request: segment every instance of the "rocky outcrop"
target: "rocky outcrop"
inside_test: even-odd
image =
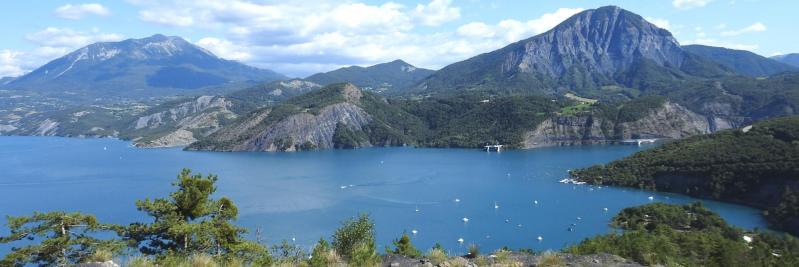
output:
[[[565,253],[552,253],[532,254],[512,252],[502,259],[493,254],[476,258],[460,257],[451,257],[440,263],[433,263],[430,259],[424,258],[412,258],[400,255],[390,254],[383,257],[383,266],[399,267],[446,266],[550,266],[544,263],[557,264],[557,266],[581,266],[592,267],[596,266],[633,267],[644,266],[634,262],[615,255],[608,254],[577,255]]]
[[[550,30],[527,39],[512,43],[500,49],[479,55],[447,66],[436,72],[413,89],[418,92],[435,93],[455,90],[486,89],[513,92],[519,91],[557,95],[569,90],[584,90],[613,84],[642,89],[655,84],[637,82],[654,78],[661,82],[678,83],[685,78],[685,73],[691,76],[708,77],[726,75],[727,71],[720,66],[708,60],[684,51],[670,32],[647,21],[639,15],[615,6],[606,6],[577,13]]]
[[[523,45],[506,54],[502,66],[502,72],[511,72],[515,71],[546,74],[552,77],[560,77],[576,65],[591,72],[601,73],[609,76],[618,71],[626,69],[642,58],[650,60],[661,66],[668,65],[680,67],[685,59],[685,54],[674,37],[669,32],[646,21],[640,16],[614,6],[610,6],[597,9],[584,11],[570,18],[548,32],[524,41]]]
[[[236,151],[292,151],[312,149],[325,149],[332,148],[337,144],[333,137],[337,132],[344,130],[350,133],[360,133],[374,118],[359,105],[363,94],[358,88],[351,84],[340,84],[322,89],[320,97],[339,100],[315,110],[289,104],[285,105],[279,112],[274,110],[278,108],[264,109],[253,113],[231,125],[224,128],[206,139],[191,145],[188,149],[195,150]],[[367,140],[358,143],[356,147],[371,146]],[[338,127],[347,127],[342,130]]]
[[[302,113],[293,115],[272,125],[265,131],[245,142],[232,147],[232,150],[243,151],[293,151],[300,150],[304,147],[312,147],[322,149],[333,148],[334,144],[333,136],[339,123],[353,129],[360,129],[371,121],[371,116],[361,108],[352,103],[346,102],[328,106],[320,110],[319,114]]]
[[[170,124],[176,124],[181,125],[193,121],[192,115],[199,114],[208,110],[215,108],[224,113],[233,113],[228,110],[232,106],[231,102],[223,97],[211,96],[201,96],[191,101],[181,103],[164,111],[157,112],[144,116],[139,117],[132,127],[136,130],[147,128],[153,129],[162,126]]]
[[[523,148],[530,148],[550,146],[599,143],[616,142],[624,139],[641,138],[678,139],[699,134],[703,134],[734,127],[737,123],[718,117],[708,117],[695,113],[680,105],[666,101],[661,108],[653,109],[648,115],[631,122],[616,122],[590,114],[579,116],[557,116],[544,121],[535,128],[524,135]]]
[[[201,96],[190,101],[179,103],[165,110],[152,113],[138,117],[130,127],[133,131],[132,138],[137,147],[162,147],[183,146],[193,143],[199,138],[214,133],[224,124],[220,120],[233,120],[238,116],[230,110],[233,104],[229,99],[217,96]],[[201,136],[194,136],[196,132]]]

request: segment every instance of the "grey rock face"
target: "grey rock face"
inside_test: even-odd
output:
[[[200,96],[193,101],[182,103],[165,111],[158,112],[139,117],[133,127],[136,130],[147,128],[151,129],[168,124],[177,124],[181,126],[191,123],[192,119],[191,115],[198,114],[213,108],[218,108],[221,112],[233,114],[228,109],[232,106],[231,102],[223,97],[211,96]]]
[[[334,94],[340,96],[337,101],[313,111],[307,108],[303,109],[298,106],[294,106],[290,114],[286,114],[287,111],[276,112],[270,109],[263,109],[253,113],[231,125],[227,126],[209,137],[206,144],[191,145],[189,149],[213,150],[222,151],[293,151],[307,149],[326,149],[335,147],[333,138],[339,126],[344,127],[353,132],[359,132],[373,120],[372,116],[359,105],[364,93],[352,84],[343,84],[328,88],[329,92],[337,89]],[[357,146],[371,146],[370,142],[361,142]]]
[[[266,130],[244,143],[234,146],[233,150],[250,151],[294,151],[304,144],[311,144],[320,149],[333,148],[333,137],[337,124],[341,123],[351,128],[360,129],[371,121],[371,116],[358,106],[348,102],[331,105],[321,109],[318,115],[303,113],[293,115],[270,126]]]
[[[691,111],[684,107],[667,101],[661,108],[654,110],[641,119],[631,122],[617,123],[588,115],[584,116],[560,116],[546,120],[533,130],[525,134],[523,147],[531,148],[548,146],[611,142],[621,139],[640,138],[654,138],[677,139],[734,127],[737,123],[718,117],[709,118]]]
[[[164,147],[183,146],[193,143],[199,138],[213,133],[219,129],[222,125],[221,119],[232,120],[238,117],[230,109],[234,103],[224,97],[212,96],[201,96],[189,101],[177,104],[165,110],[141,116],[130,126],[134,133],[134,144],[139,147]],[[196,131],[200,136],[194,136]],[[145,136],[149,138],[141,138]]]
[[[517,71],[531,73],[535,72],[548,74],[552,77],[559,77],[575,65],[592,72],[611,75],[630,66],[639,58],[649,59],[660,65],[670,65],[678,68],[682,65],[685,55],[675,38],[667,31],[647,22],[640,16],[617,7],[612,6],[586,11],[572,17],[546,33],[521,42],[521,46],[506,55],[502,64],[502,72]]]

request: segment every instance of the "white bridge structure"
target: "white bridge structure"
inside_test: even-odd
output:
[[[656,139],[627,139],[620,141],[624,144],[635,144],[639,146],[643,144],[649,144],[654,143],[658,140]]]
[[[498,145],[487,145],[483,147],[486,149],[486,152],[490,152],[492,150],[496,150],[497,152],[501,152],[501,150],[504,145],[496,144]]]

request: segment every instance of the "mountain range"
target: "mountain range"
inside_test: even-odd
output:
[[[154,95],[166,95],[175,94],[175,90],[168,89],[188,90],[218,86],[239,82],[254,81],[271,81],[287,78],[273,71],[248,66],[235,61],[221,59],[210,52],[178,37],[158,35],[140,39],[129,39],[118,42],[102,42],[89,45],[50,62],[6,84],[5,88],[17,89],[61,91],[65,90],[80,91],[102,95],[124,95],[144,91]]]
[[[793,54],[780,55],[772,57],[772,59],[776,60],[795,67],[799,68],[799,53],[791,53]]]
[[[488,143],[502,143],[517,149],[554,145],[610,142],[626,138],[679,138],[742,126],[753,121],[773,117],[795,115],[799,110],[799,72],[787,65],[746,51],[695,45],[681,46],[669,32],[650,23],[640,16],[615,6],[607,6],[578,13],[547,32],[433,71],[415,67],[401,60],[365,67],[348,67],[299,79],[254,82],[247,88],[207,94],[201,89],[230,84],[215,85],[215,80],[182,75],[173,69],[190,69],[222,77],[224,71],[261,70],[216,58],[211,54],[176,37],[162,36],[91,45],[84,49],[100,51],[110,45],[132,47],[122,54],[96,53],[79,60],[72,69],[54,63],[83,57],[80,49],[8,84],[16,86],[37,81],[54,89],[61,76],[52,79],[49,69],[58,70],[67,78],[73,71],[88,74],[106,71],[108,66],[134,70],[159,68],[167,71],[133,77],[131,83],[198,93],[193,96],[118,107],[82,107],[58,108],[45,112],[27,107],[12,109],[0,118],[0,134],[45,135],[108,135],[131,140],[142,146],[162,146],[185,145],[197,141],[193,149],[226,150],[287,150],[405,144],[440,147],[478,147]],[[176,78],[190,78],[204,88],[178,82]],[[128,65],[115,58],[143,58]],[[238,72],[240,80],[254,78]],[[334,141],[334,135],[347,140]],[[351,95],[361,95],[356,102]],[[233,63],[231,68],[218,66]]]
[[[428,78],[414,89],[421,93],[433,93],[457,90],[493,90],[503,93],[532,93],[552,95],[559,95],[567,91],[574,91],[589,95],[600,95],[602,86],[617,86],[642,90],[660,90],[667,85],[674,84],[691,77],[722,77],[730,74],[729,70],[707,59],[685,51],[671,33],[648,22],[640,16],[615,6],[607,6],[578,13],[545,33],[516,42],[498,50],[486,53],[445,67]]]
[[[768,76],[783,72],[795,71],[799,71],[796,67],[776,60],[764,57],[748,51],[700,45],[689,45],[681,47],[687,51],[696,54],[722,65],[739,74],[757,77],[764,76]]]
[[[390,62],[375,65],[367,67],[354,66],[342,68],[333,71],[311,75],[305,79],[309,81],[324,85],[328,84],[349,82],[365,90],[372,90],[378,92],[390,92],[401,91],[415,85],[435,72],[432,70],[422,68],[418,68],[401,60],[395,60]]]

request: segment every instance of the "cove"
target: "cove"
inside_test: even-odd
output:
[[[255,239],[256,228],[261,230],[261,241],[271,245],[287,239],[308,250],[321,237],[329,238],[342,220],[363,212],[370,213],[377,226],[378,251],[405,232],[418,232],[411,237],[416,246],[426,251],[438,241],[452,253],[466,253],[469,244],[478,244],[482,251],[490,251],[504,246],[537,250],[559,249],[592,236],[614,231],[606,224],[622,208],[654,202],[681,203],[700,201],[732,224],[746,229],[766,228],[766,223],[757,209],[676,195],[620,188],[564,184],[557,182],[566,176],[567,170],[606,162],[626,156],[651,146],[604,145],[561,147],[493,152],[476,149],[375,148],[351,150],[332,150],[286,153],[252,153],[186,152],[179,148],[161,149],[132,148],[128,142],[111,139],[80,139],[49,137],[0,137],[0,216],[28,215],[34,211],[79,211],[96,215],[103,222],[125,224],[147,218],[134,207],[137,199],[164,197],[173,190],[171,184],[182,168],[190,168],[195,172],[219,175],[217,196],[227,196],[237,204],[240,213],[237,223],[250,229],[249,237]],[[7,252],[11,246],[0,244],[0,254]],[[4,220],[1,235],[7,234]]]

